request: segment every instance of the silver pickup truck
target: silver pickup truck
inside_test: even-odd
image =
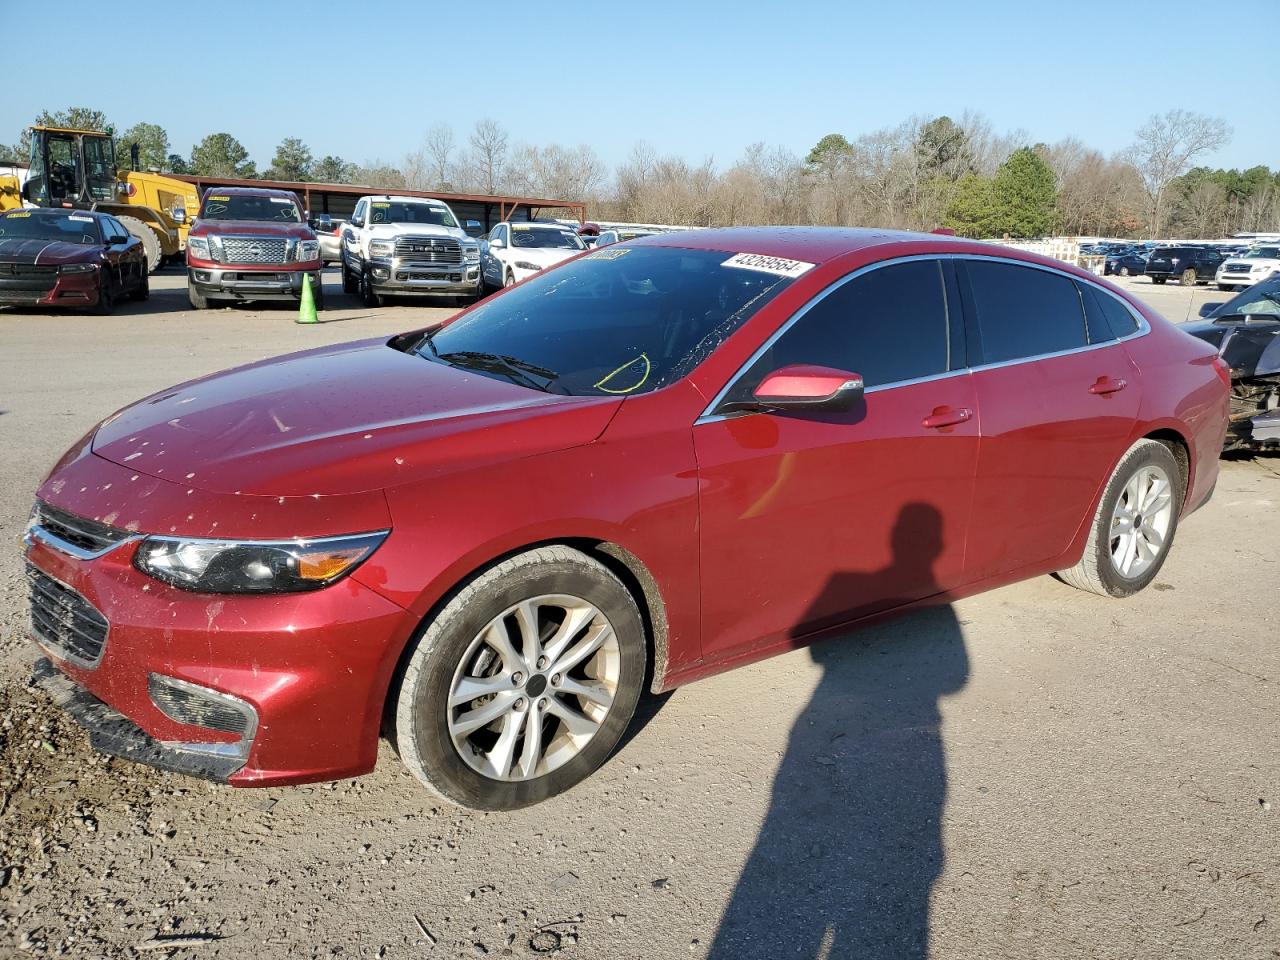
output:
[[[342,233],[341,266],[344,292],[359,295],[368,306],[381,305],[388,296],[442,295],[476,300],[481,294],[479,244],[467,234],[447,204],[428,198],[383,195],[361,197]]]

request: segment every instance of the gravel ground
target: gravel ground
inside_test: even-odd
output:
[[[1187,522],[1156,585],[1135,599],[1110,602],[1040,578],[647,699],[632,737],[593,779],[564,796],[517,814],[467,814],[433,801],[384,749],[377,771],[355,781],[295,788],[238,791],[95,756],[82,733],[26,684],[31,662],[18,541],[38,478],[91,423],[139,396],[181,379],[286,350],[415,327],[435,310],[358,308],[329,280],[330,309],[319,327],[295,326],[289,309],[187,312],[180,273],[160,274],[147,308],[106,319],[0,312],[0,541],[0,772],[0,954],[112,957],[676,957],[1271,958],[1280,957],[1280,629],[1280,459],[1227,461],[1215,500]],[[1172,319],[1183,320],[1218,292],[1154,287],[1142,279],[1125,281]]]

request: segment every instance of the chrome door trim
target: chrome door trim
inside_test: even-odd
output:
[[[1074,281],[1088,284],[1099,293],[1119,302],[1134,318],[1139,328],[1133,333],[1116,339],[1055,352],[985,364],[971,365],[934,375],[876,385],[865,389],[863,393],[871,393],[887,389],[945,379],[958,375],[998,368],[1091,351],[1142,337],[1149,333],[1151,328],[1146,318],[1126,301],[1095,281],[1051,266],[999,256],[968,253],[932,253],[903,256],[868,264],[838,279],[814,295],[790,316],[732,375],[695,420],[694,425],[718,421],[750,414],[754,411],[737,411],[726,414],[713,413],[743,374],[783,335],[818,303],[847,283],[874,270],[897,264],[923,260],[987,261],[1039,270],[1061,276]],[[963,322],[970,322],[964,311],[955,311],[964,317]],[[1082,321],[1085,307],[1082,302]]]

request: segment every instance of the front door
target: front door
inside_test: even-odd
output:
[[[848,413],[756,413],[717,415],[715,407],[693,429],[700,481],[700,534],[704,656],[714,661],[801,639],[816,631],[946,590],[961,582],[978,441],[977,404],[963,358],[958,308],[949,303],[949,268],[937,260],[917,259],[875,267],[836,286],[776,335],[728,388],[720,403],[746,398],[766,373],[794,363],[821,364],[861,374],[868,388],[863,407]]]

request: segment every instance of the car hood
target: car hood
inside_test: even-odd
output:
[[[511,460],[588,443],[600,435],[621,401],[615,398],[562,396],[544,393],[402,352],[381,339],[334,346],[264,361],[183,384],[127,407],[103,422],[93,440],[92,453],[137,472],[208,491],[276,496],[322,496],[363,492],[420,480],[445,471]]]
[[[380,224],[370,227],[368,234],[370,239],[391,239],[408,235],[434,237],[447,237],[462,240],[470,239],[462,228],[450,228],[433,224],[404,223],[400,224]]]
[[[1246,257],[1233,257],[1223,261],[1222,266],[1233,265],[1238,265],[1261,266],[1273,268],[1280,267],[1280,259],[1276,258]]]
[[[300,223],[224,220],[202,220],[195,223],[190,232],[191,236],[217,235],[222,236],[259,236],[276,238],[285,237],[296,239],[315,239],[315,235],[307,224]]]
[[[532,262],[544,268],[562,262],[584,251],[579,250],[556,248],[510,248],[506,251],[511,262],[522,261]]]
[[[76,244],[67,242],[20,238],[0,239],[0,262],[25,264],[52,265],[81,262],[92,262],[98,259],[101,248],[95,245]]]

